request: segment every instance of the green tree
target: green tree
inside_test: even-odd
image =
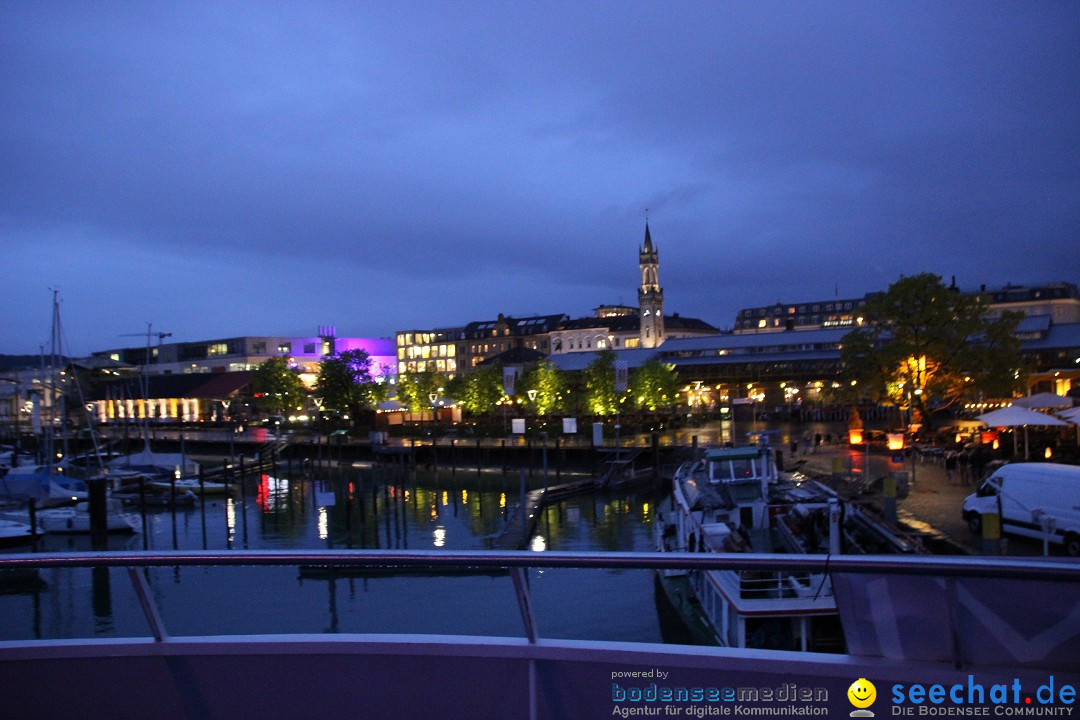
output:
[[[454,385],[455,399],[459,400],[464,410],[472,415],[483,415],[494,410],[498,401],[503,397],[502,370],[499,366],[484,366],[459,379],[455,378]]]
[[[988,316],[981,297],[961,293],[944,285],[939,276],[925,273],[901,279],[866,303],[863,326],[845,335],[841,352],[844,378],[840,389],[848,399],[856,393],[875,402],[913,408],[927,425],[932,425],[931,413],[946,409],[966,395],[980,393],[990,396],[1011,396],[1023,375],[1019,341],[1014,334],[1020,315],[1007,313],[997,320]]]
[[[631,393],[639,408],[651,411],[676,404],[679,390],[678,383],[678,377],[674,365],[653,359],[645,362],[634,372],[631,381]]]
[[[597,352],[596,357],[583,371],[586,409],[589,413],[597,415],[612,415],[619,411],[620,394],[615,391],[615,367],[616,353],[610,348]]]
[[[442,376],[433,372],[399,374],[397,382],[397,400],[405,405],[410,412],[418,413],[430,410],[432,406],[430,398],[431,393],[441,394]]]
[[[534,409],[537,415],[547,415],[564,410],[567,387],[566,379],[562,371],[549,360],[543,360],[525,377],[523,385],[530,390],[536,390]]]
[[[273,357],[264,362],[253,371],[252,380],[252,388],[256,405],[265,412],[281,414],[302,408],[306,395],[306,391],[297,371],[289,367],[287,360],[283,357]]]
[[[372,360],[365,350],[351,350],[323,359],[316,383],[316,392],[324,398],[324,407],[346,410],[356,423],[361,412],[373,408],[387,396],[385,386],[375,381],[372,372]]]

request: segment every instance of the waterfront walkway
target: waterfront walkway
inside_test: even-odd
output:
[[[963,499],[975,491],[974,481],[961,481],[958,475],[949,483],[943,465],[930,459],[923,460],[906,458],[904,463],[894,463],[890,457],[879,453],[870,454],[870,468],[869,479],[873,480],[889,474],[901,471],[910,479],[914,473],[914,483],[909,485],[909,495],[897,501],[898,519],[915,529],[931,528],[946,536],[956,545],[973,554],[984,554],[982,538],[970,531],[962,516]],[[818,473],[832,474],[838,467],[840,474],[860,484],[865,476],[862,470],[866,462],[865,452],[852,449],[846,444],[822,444],[814,453],[799,452],[792,458],[785,458],[785,466],[789,469],[801,465]],[[1042,555],[1042,544],[1031,540],[1009,537],[1006,543],[1006,552],[1010,555]],[[1052,545],[1049,553],[1054,556],[1062,556],[1061,547]]]

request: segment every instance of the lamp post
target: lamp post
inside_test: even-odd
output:
[[[433,417],[432,424],[432,442],[434,447],[435,441],[435,429],[437,422],[437,401],[439,396],[437,392],[430,392],[428,397],[432,407],[432,413]]]

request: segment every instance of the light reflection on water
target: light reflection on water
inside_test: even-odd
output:
[[[438,475],[414,477],[391,473],[340,473],[320,478],[262,476],[248,479],[243,492],[208,498],[201,506],[175,511],[147,509],[145,535],[109,537],[109,550],[343,549],[482,549],[490,546],[514,516],[519,497],[517,478],[486,477],[463,480]],[[286,632],[426,632],[521,636],[522,630],[511,581],[505,573],[428,575],[351,570],[332,573],[320,568],[175,568],[143,570],[171,635]],[[38,574],[45,587],[13,586],[0,577],[0,639],[109,636],[145,636],[149,633],[125,572],[117,569],[49,570]],[[547,569],[530,571],[530,586],[540,632],[545,637],[660,641],[649,571],[596,571]],[[543,509],[528,549],[538,552],[549,550],[651,550],[649,517],[651,497],[644,491],[579,495]],[[87,536],[46,536],[38,548],[43,551],[91,550]]]

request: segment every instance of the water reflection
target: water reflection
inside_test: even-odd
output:
[[[414,548],[487,549],[511,522],[521,498],[517,479],[490,472],[480,476],[394,472],[381,469],[361,472],[348,468],[326,473],[324,477],[258,475],[233,486],[228,496],[208,497],[201,506],[175,509],[145,508],[146,532],[136,536],[109,536],[109,550],[231,549]],[[143,573],[171,634],[289,632],[421,632],[517,634],[521,630],[512,587],[506,574],[462,574],[432,577],[381,574],[342,578],[314,575],[287,568],[189,568],[150,568]],[[0,596],[0,639],[32,637],[145,636],[148,629],[127,577],[103,570],[56,570],[33,592]],[[621,637],[631,631],[643,642],[660,636],[647,628],[655,622],[651,585],[640,573],[533,571],[536,611],[545,618],[544,634],[586,637]],[[588,494],[568,498],[542,509],[528,547],[532,550],[650,550],[650,493],[643,491]],[[91,550],[88,537],[46,535],[39,547],[40,551]],[[587,596],[588,609],[566,612]],[[327,505],[320,493],[332,493],[336,501]],[[248,506],[258,520],[249,524]],[[543,487],[541,476],[529,487]]]

